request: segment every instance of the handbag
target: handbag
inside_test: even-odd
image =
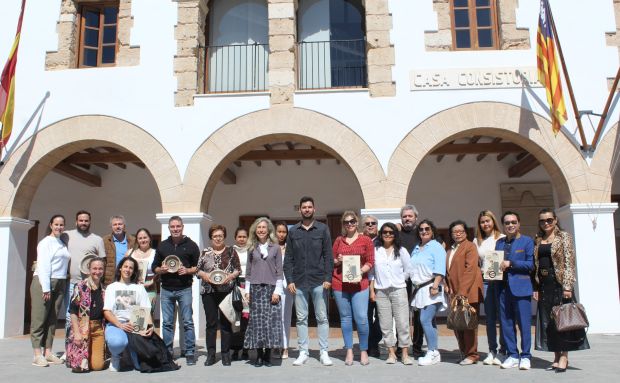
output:
[[[240,312],[243,310],[243,301],[242,297],[241,292],[238,286],[238,284],[235,280],[233,287],[231,294],[232,294],[232,305],[235,310],[235,311]]]
[[[447,327],[452,330],[459,331],[476,329],[478,325],[478,316],[475,308],[470,305],[467,298],[463,296],[457,296],[451,299],[450,308],[447,319]]]
[[[589,327],[589,322],[583,305],[572,301],[570,302],[561,304],[553,307],[551,315],[555,323],[558,332],[564,332],[584,329]]]

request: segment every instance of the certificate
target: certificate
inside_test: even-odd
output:
[[[144,334],[147,330],[148,326],[153,324],[149,308],[145,307],[135,306],[131,306],[131,313],[130,322],[133,328],[134,333]]]
[[[343,255],[342,260],[342,267],[343,283],[357,283],[361,282],[362,278],[361,271],[361,259],[360,255]]]
[[[503,273],[500,268],[500,266],[504,259],[504,251],[497,250],[493,251],[489,251],[484,254],[482,270],[483,274],[483,279],[488,281],[501,280],[503,279]]]

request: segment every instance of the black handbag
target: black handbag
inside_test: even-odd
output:
[[[447,325],[448,329],[459,331],[470,330],[476,329],[478,326],[478,316],[474,307],[470,305],[467,298],[463,296],[456,296],[451,300],[450,309],[447,319]]]
[[[236,280],[233,285],[233,288],[231,293],[232,295],[232,305],[235,310],[235,311],[240,312],[243,310],[243,302],[241,292],[237,282]]]

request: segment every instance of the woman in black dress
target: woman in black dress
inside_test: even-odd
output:
[[[538,300],[535,347],[537,350],[554,352],[555,356],[552,364],[547,369],[558,373],[566,371],[568,364],[568,351],[588,349],[589,345],[584,330],[565,332],[558,332],[554,321],[551,317],[551,308],[573,299],[573,290],[576,279],[574,243],[570,234],[561,230],[555,212],[550,209],[544,209],[539,212],[539,231],[535,243],[535,280],[534,299]]]

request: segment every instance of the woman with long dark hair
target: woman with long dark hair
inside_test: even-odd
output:
[[[158,275],[154,274],[152,270],[152,266],[156,251],[155,249],[151,248],[152,240],[152,236],[148,229],[144,228],[137,229],[135,236],[136,239],[134,248],[128,250],[125,256],[130,256],[138,261],[139,269],[139,281],[145,288],[149,296],[151,304],[151,310],[154,310],[156,302],[158,286]]]
[[[285,288],[284,293],[281,297],[283,334],[283,345],[280,356],[283,359],[289,359],[288,351],[290,336],[290,331],[292,316],[292,311],[295,295]],[[281,252],[284,261],[286,250],[286,242],[288,235],[288,227],[286,222],[275,222],[276,236]],[[287,286],[286,279],[283,275],[283,286]]]

